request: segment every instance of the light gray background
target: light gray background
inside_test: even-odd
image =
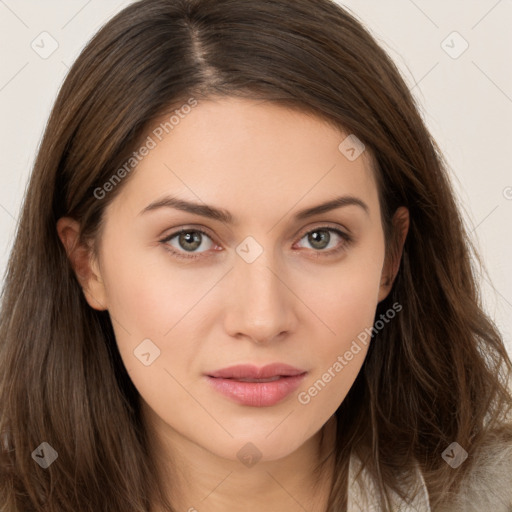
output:
[[[511,236],[512,214],[512,68],[510,64],[510,51],[512,47],[512,0],[465,1],[461,0],[348,0],[339,2],[351,10],[371,31],[396,62],[421,105],[423,117],[447,158],[453,182],[468,226],[487,267],[488,275],[481,278],[482,290],[486,308],[501,330],[512,357],[512,247]],[[110,18],[131,1],[95,0],[45,0],[0,0],[0,107],[2,116],[0,126],[1,161],[0,172],[0,286],[13,239],[16,221],[37,148],[52,104],[70,65],[93,34]],[[52,40],[42,32],[48,32],[59,46],[48,58],[42,58],[30,45],[38,47],[40,52],[49,51]]]

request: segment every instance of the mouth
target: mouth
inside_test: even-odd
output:
[[[269,382],[273,382],[280,379],[284,377],[285,376],[276,375],[276,376],[264,379],[260,379],[240,378],[236,379],[230,378],[232,380],[236,380],[240,382],[251,382],[256,383]]]
[[[256,407],[266,407],[276,405],[292,393],[300,384],[308,372],[282,363],[276,363],[259,368],[251,365],[239,365],[212,372],[206,375],[208,382],[215,390],[229,399],[241,405]]]

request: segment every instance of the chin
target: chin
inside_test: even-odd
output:
[[[236,435],[233,431],[233,439],[227,435],[221,437],[223,439],[208,440],[207,445],[202,445],[209,451],[217,456],[236,462],[240,462],[250,468],[258,462],[270,462],[282,459],[292,454],[302,446],[308,439],[306,435],[302,435],[295,428],[292,435],[292,429],[289,425],[288,428],[284,428],[279,432],[280,426],[275,431],[264,429],[260,432],[255,432],[253,429],[251,434]]]

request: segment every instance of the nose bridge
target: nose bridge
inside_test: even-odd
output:
[[[292,307],[291,300],[293,296],[282,281],[286,281],[282,267],[276,259],[272,250],[257,247],[252,240],[248,240],[239,244],[232,274],[232,296],[230,311],[227,316],[228,320],[227,327],[231,335],[238,335],[243,334],[255,341],[262,342],[269,341],[284,331],[292,329]]]

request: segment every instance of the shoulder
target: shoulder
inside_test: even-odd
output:
[[[479,512],[483,511],[502,512],[512,512],[512,440],[505,440],[493,437],[484,443],[474,454],[470,454],[473,458],[471,469],[466,474],[456,495],[450,500],[450,504],[437,508],[432,512]]]
[[[380,503],[380,494],[377,490],[376,484],[366,469],[362,467],[360,459],[353,453],[350,458],[349,471],[348,502],[347,512],[378,512],[382,510]],[[408,483],[402,486],[408,496],[407,500],[402,499],[397,493],[389,489],[392,510],[396,512],[432,512],[430,507],[427,488],[418,465],[416,463],[416,471],[407,478]]]
[[[472,459],[471,469],[466,474],[457,493],[451,496],[447,503],[431,508],[428,492],[422,473],[417,465],[416,481],[413,486],[407,487],[409,497],[413,499],[407,503],[399,498],[396,494],[392,493],[393,510],[421,512],[512,512],[512,438],[505,438],[497,436],[489,436],[476,452],[468,454]],[[375,484],[365,470],[361,470],[361,465],[358,457],[352,456],[350,460],[348,506],[348,512],[373,512],[379,509]]]

